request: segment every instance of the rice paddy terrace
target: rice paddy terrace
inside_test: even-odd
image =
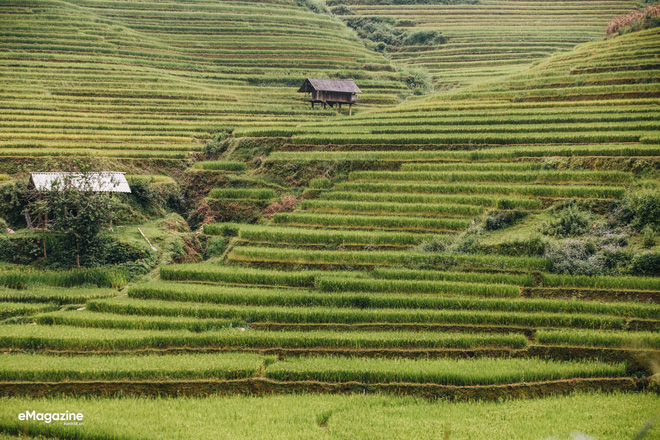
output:
[[[609,1],[605,2],[587,1],[560,2],[534,1],[510,1],[488,0],[476,2],[446,2],[450,4],[414,4],[404,5],[361,0],[350,0],[343,3],[348,3],[357,17],[380,17],[394,19],[398,28],[410,30],[435,30],[440,32],[449,40],[444,44],[431,46],[423,45],[406,47],[391,54],[396,62],[427,68],[441,87],[452,88],[522,71],[535,62],[543,59],[556,52],[570,50],[577,44],[602,38],[604,27],[612,16],[625,13],[635,6],[631,1]]]
[[[161,266],[156,280],[133,283],[119,292],[124,283],[102,278],[89,288],[90,279],[60,274],[40,277],[14,268],[3,271],[0,313],[10,320],[0,327],[0,348],[10,353],[2,358],[0,390],[5,394],[38,396],[56,392],[93,395],[136,394],[286,393],[305,391],[336,393],[377,391],[456,399],[542,396],[579,390],[636,391],[653,388],[646,362],[660,353],[660,279],[652,276],[577,276],[552,273],[551,262],[525,244],[549,210],[573,200],[605,213],[634,184],[658,185],[653,173],[639,176],[635,163],[652,163],[658,155],[658,29],[582,45],[570,53],[556,56],[521,75],[443,95],[419,99],[394,108],[286,128],[238,128],[233,135],[278,139],[278,147],[261,164],[233,162],[230,151],[219,161],[198,163],[192,172],[246,177],[235,185],[223,185],[208,192],[208,203],[267,206],[292,190],[272,182],[281,166],[293,180],[314,174],[293,212],[280,212],[255,224],[225,222],[204,224],[204,233],[226,237],[231,246],[222,258],[203,263]],[[526,215],[521,223],[489,235],[468,252],[444,247],[493,210],[520,210]]]
[[[280,127],[329,116],[335,112],[311,111],[294,91],[304,77],[350,75],[359,78],[361,87],[369,94],[364,104],[379,105],[396,103],[407,92],[398,72],[381,55],[369,50],[339,22],[324,14],[316,14],[287,0],[250,2],[40,1],[4,1],[0,7],[0,74],[2,78],[0,152],[1,156],[93,156],[143,158],[186,158],[188,153],[201,151],[204,142],[220,129],[249,126],[257,122]]]
[[[281,128],[321,119],[335,113],[309,110],[293,92],[303,77],[356,77],[364,93],[364,104],[380,106],[393,105],[410,92],[404,83],[406,66],[419,64],[430,70],[442,85],[458,82],[462,84],[515,71],[557,50],[568,50],[577,43],[601,37],[607,19],[632,7],[631,1],[533,2],[487,2],[477,5],[390,6],[352,5],[359,14],[385,16],[398,14],[417,23],[412,29],[437,26],[451,38],[449,43],[430,51],[410,46],[394,56],[396,65],[368,48],[338,20],[325,13],[314,13],[290,0],[250,2],[36,1],[7,1],[0,5],[0,74],[4,82],[1,97],[0,158],[8,169],[49,156],[94,156],[120,158],[125,167],[151,159],[181,159],[202,150],[204,142],[220,131],[261,125]]]
[[[130,283],[116,270],[36,271],[13,265],[0,265],[0,395],[12,410],[40,396],[152,396],[319,393],[385,393],[454,400],[548,397],[581,391],[614,393],[528,401],[507,403],[506,414],[555,413],[562,401],[622,418],[621,404],[638,416],[601,435],[635,424],[658,399],[650,368],[660,354],[660,280],[656,275],[561,275],[539,249],[542,229],[556,211],[575,205],[588,208],[597,224],[633,188],[657,188],[660,147],[660,32],[658,28],[568,47],[595,36],[608,17],[631,8],[628,2],[486,2],[482,5],[510,18],[489,31],[479,15],[463,27],[453,14],[468,14],[480,5],[417,6],[416,26],[438,28],[452,38],[441,50],[395,53],[405,63],[423,63],[427,55],[455,67],[433,71],[436,78],[466,87],[393,105],[407,92],[397,67],[363,46],[339,21],[287,2],[75,2],[2,3],[0,70],[3,80],[0,154],[9,162],[30,157],[95,155],[132,160],[202,159],[203,144],[219,129],[232,128],[228,143],[250,145],[195,162],[185,175],[201,187],[203,202],[220,212],[202,225],[203,233],[227,242],[226,253],[202,263],[167,264]],[[352,117],[311,110],[291,92],[303,76],[357,73],[371,105]],[[380,395],[358,416],[336,408],[357,408],[348,396],[277,396],[278,410],[305,421],[296,411],[313,401],[316,432],[301,431],[301,438],[315,438],[354,425],[367,426],[373,410],[384,411]],[[86,431],[31,424],[27,432],[12,418],[1,416],[0,434],[84,438],[140,435],[149,438],[191,438],[168,421],[156,423],[158,433],[133,431],[119,422]],[[172,410],[163,399],[84,400],[66,398],[43,401],[56,406],[74,404],[101,418],[120,408],[134,408],[143,420]],[[492,39],[493,63],[480,56],[460,62],[446,51],[465,52]],[[515,63],[504,55],[510,46],[494,35],[512,27],[521,43]],[[354,4],[359,14],[407,14],[413,8]],[[485,217],[515,211],[520,218],[510,227],[486,229]],[[222,413],[215,398],[187,400],[201,414]],[[478,439],[487,427],[466,422],[457,431]],[[491,411],[489,406],[453,407],[464,421],[472,411]],[[529,10],[544,6],[533,38]],[[528,430],[516,430],[492,438],[528,438]],[[497,80],[469,85],[485,75],[513,73]],[[380,429],[357,437],[388,438],[391,432]],[[233,212],[256,213],[248,222],[230,218]],[[416,421],[426,411],[407,404]],[[592,416],[570,421],[578,429]],[[580,20],[558,10],[585,14]],[[533,432],[550,435],[546,427]]]

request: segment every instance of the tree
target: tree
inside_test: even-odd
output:
[[[76,266],[81,267],[80,257],[87,254],[92,255],[99,244],[99,234],[104,225],[111,223],[113,216],[112,199],[108,192],[97,191],[101,179],[108,179],[107,175],[89,171],[88,167],[83,167],[82,171],[74,173],[64,173],[62,178],[53,182],[49,189],[39,191],[35,190],[27,210],[36,215],[36,219],[43,219],[43,226],[54,232],[61,233],[66,244],[75,247]]]

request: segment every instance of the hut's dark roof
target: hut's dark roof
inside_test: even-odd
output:
[[[297,92],[309,92],[313,89],[320,91],[322,91],[356,93],[362,93],[361,91],[355,83],[353,79],[327,79],[307,78],[301,87]]]

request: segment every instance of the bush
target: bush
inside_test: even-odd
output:
[[[332,13],[336,15],[355,15],[355,13],[350,6],[344,5],[338,5],[340,6],[333,7],[331,10]]]
[[[648,252],[636,256],[632,259],[631,272],[633,275],[646,276],[660,276],[660,253],[656,252]]]
[[[224,130],[217,133],[211,141],[208,141],[205,145],[204,151],[207,156],[212,158],[216,157],[226,151],[228,147],[229,143],[229,139],[231,135],[231,131]]]
[[[16,246],[8,236],[4,235],[0,235],[0,261],[8,262],[12,260],[16,252]]]
[[[149,215],[158,215],[163,214],[163,210],[170,211],[181,212],[184,202],[184,196],[178,184],[174,183],[157,183],[152,176],[144,176],[129,176],[127,180],[131,188],[131,193],[124,196],[126,200],[133,204],[140,211]]]
[[[490,231],[501,229],[511,226],[528,214],[524,211],[515,209],[514,210],[500,211],[495,211],[488,214],[485,219],[484,228]]]
[[[648,248],[655,246],[655,232],[653,228],[651,226],[647,225],[642,230],[642,243],[643,247]]]
[[[23,212],[28,202],[28,184],[27,180],[20,180],[0,184],[0,216],[8,223],[10,227],[16,228],[26,226]]]
[[[3,218],[0,218],[0,234],[8,233],[7,232],[8,225],[7,223]]]
[[[419,31],[409,32],[403,41],[403,45],[426,45],[443,44],[446,42],[446,38],[440,33],[434,30],[417,30]]]
[[[570,239],[562,242],[551,243],[546,247],[545,258],[549,260],[551,264],[551,271],[555,273],[562,273],[574,275],[597,275],[602,274],[603,269],[596,257],[596,246],[592,243],[579,240]]]
[[[399,46],[406,32],[394,27],[395,20],[388,17],[348,17],[343,19],[347,26],[355,30],[359,37],[365,39],[378,43],[382,42],[390,46]]]
[[[448,247],[448,243],[447,239],[441,236],[436,236],[431,239],[427,241],[422,242],[418,247],[418,251],[428,253],[436,253],[445,252]]]
[[[204,254],[204,259],[221,256],[225,251],[227,247],[227,243],[225,239],[221,237],[210,237],[207,242],[206,247]]]
[[[311,11],[318,14],[323,13],[330,13],[325,3],[319,0],[296,0],[296,3],[298,6],[305,7]]]
[[[590,219],[589,214],[581,210],[575,205],[573,204],[559,211],[557,218],[553,219],[547,224],[545,226],[543,232],[548,235],[563,237],[573,237],[581,235],[585,233],[589,227]]]
[[[655,230],[660,230],[660,189],[656,188],[644,188],[630,191],[625,195],[619,208],[617,213],[619,218],[624,224],[628,224],[636,230],[641,230],[646,226],[650,226]]]
[[[433,81],[431,76],[427,70],[421,69],[413,69],[408,71],[406,78],[406,83],[409,89],[410,89],[417,95],[427,94],[433,92]]]
[[[612,238],[617,236],[611,235],[601,239],[597,242],[571,239],[548,244],[544,256],[551,262],[551,272],[575,275],[587,275],[616,274],[621,272],[621,268],[626,266],[631,260],[631,255],[622,248],[620,239]]]

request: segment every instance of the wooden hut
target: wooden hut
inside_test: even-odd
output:
[[[327,105],[331,107],[337,106],[337,111],[341,113],[341,108],[342,104],[349,104],[349,114],[352,114],[352,105],[357,103],[357,94],[362,92],[352,79],[327,79],[307,78],[298,91],[300,93],[306,93],[310,94],[310,101],[313,109],[315,103],[320,103],[325,109]]]

